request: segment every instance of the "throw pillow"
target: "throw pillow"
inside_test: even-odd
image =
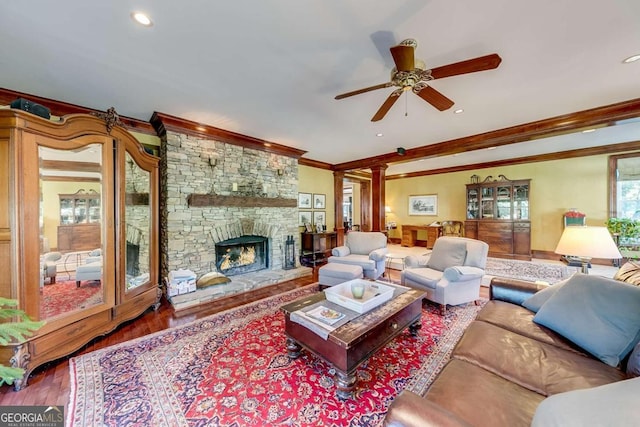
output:
[[[629,261],[622,266],[616,273],[613,278],[617,280],[632,284],[633,285],[640,286],[640,265],[632,261]]]
[[[447,267],[460,266],[464,265],[467,250],[466,247],[466,242],[463,240],[458,240],[451,238],[441,238],[437,239],[430,257],[427,264],[427,267],[440,271],[444,271]]]
[[[599,276],[576,273],[543,305],[534,317],[534,322],[545,326],[568,339],[610,366],[616,367],[620,362],[632,349],[640,338],[640,288],[615,280]]]
[[[332,255],[335,256],[341,257],[346,256],[350,254],[350,249],[346,246],[339,246],[332,249]]]
[[[627,362],[627,366],[626,370],[627,374],[631,377],[640,377],[640,342],[635,347],[630,356]]]
[[[636,425],[640,422],[637,407],[637,397],[640,393],[640,377],[616,382],[596,387],[555,394],[542,401],[535,411],[531,426],[535,427],[562,426],[609,426]]]
[[[569,279],[565,279],[537,292],[533,295],[525,300],[522,304],[522,306],[535,313],[537,313],[544,303],[550,299],[564,284],[566,284]]]
[[[220,272],[215,271],[211,272],[205,274],[197,280],[196,285],[197,288],[200,289],[219,284],[227,283],[231,281],[230,279]]]

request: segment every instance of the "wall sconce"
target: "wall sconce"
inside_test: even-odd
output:
[[[284,174],[284,170],[282,169],[277,169],[277,175],[282,176]]]
[[[213,157],[209,157],[208,162],[210,166],[215,167],[217,164],[217,158]]]

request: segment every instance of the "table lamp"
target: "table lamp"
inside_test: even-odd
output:
[[[623,258],[615,243],[611,235],[606,227],[580,226],[566,226],[556,248],[555,253],[579,258],[582,265],[582,273],[588,274],[589,261],[593,258],[616,259]]]

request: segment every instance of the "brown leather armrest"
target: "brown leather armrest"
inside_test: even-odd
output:
[[[454,427],[466,427],[470,425],[452,413],[416,394],[406,390],[398,396],[395,399],[390,405],[384,421],[383,426],[388,427],[412,427],[416,426],[427,427],[433,426]]]
[[[523,301],[540,290],[544,289],[546,285],[541,284],[534,282],[517,279],[500,277],[496,277],[491,280],[490,287],[490,300],[499,300],[516,304],[521,305]]]

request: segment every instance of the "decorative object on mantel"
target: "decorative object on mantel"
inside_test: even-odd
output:
[[[113,127],[118,126],[124,126],[119,116],[114,107],[110,107],[106,112],[107,113],[101,112],[93,112],[92,115],[104,120],[106,124],[107,133],[110,134]]]

